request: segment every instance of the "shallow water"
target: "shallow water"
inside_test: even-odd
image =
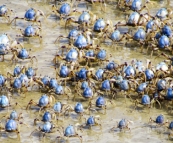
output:
[[[83,138],[83,142],[88,142],[92,143],[96,142],[103,143],[111,143],[115,142],[120,143],[129,143],[136,142],[140,143],[149,142],[155,142],[159,143],[164,142],[172,142],[173,140],[168,140],[167,131],[165,127],[150,128],[148,124],[150,116],[154,119],[160,114],[164,115],[166,120],[172,121],[173,115],[164,108],[160,109],[156,106],[156,108],[152,108],[149,113],[148,108],[138,108],[138,110],[134,110],[134,103],[127,99],[126,104],[124,97],[120,94],[118,94],[116,99],[113,101],[115,105],[108,105],[106,115],[99,113],[92,113],[92,115],[100,115],[101,119],[102,128],[100,131],[99,127],[93,127],[93,130],[83,129],[83,133],[79,133]],[[30,54],[37,57],[38,61],[32,65],[29,62],[21,61],[17,65],[31,66],[38,69],[37,71],[37,75],[47,75],[51,77],[55,77],[55,70],[52,61],[53,57],[59,50],[61,46],[68,42],[65,39],[64,41],[55,45],[54,42],[59,35],[67,35],[69,31],[72,27],[64,28],[64,23],[59,24],[59,20],[56,20],[55,16],[51,15],[46,21],[41,18],[42,22],[42,29],[41,33],[43,37],[42,45],[37,38],[30,40],[30,43],[24,40],[24,47],[31,50]],[[55,142],[56,137],[60,135],[58,132],[45,135],[47,137],[39,139],[39,135],[36,133],[30,137],[31,132],[39,126],[33,126],[33,121],[39,111],[34,108],[27,111],[16,106],[17,113],[23,113],[24,122],[30,127],[28,127],[21,125],[20,130],[21,142],[29,142],[33,141],[34,143],[41,142]],[[108,54],[112,54],[111,60],[114,60],[119,63],[129,62],[135,58],[140,60],[146,63],[146,59],[150,59],[150,54],[145,52],[141,53],[138,45],[133,45],[126,47],[118,46],[117,48],[111,47],[109,39],[106,43],[102,43],[101,46],[107,50]],[[23,17],[25,10],[31,7],[42,10],[47,15],[50,11],[51,5],[46,0],[42,1],[38,0],[34,1],[16,0],[11,1],[9,0],[0,0],[0,5],[5,4],[16,12],[16,16]],[[78,7],[79,11],[82,11],[86,9],[88,4],[88,9],[91,10],[95,14],[106,19],[111,19],[114,24],[125,18],[124,13],[117,9],[115,7],[116,2],[112,1],[107,3],[107,13],[100,12],[100,5],[93,6],[87,3],[81,3]],[[20,33],[19,28],[23,29],[30,24],[27,22],[18,20],[16,25],[9,26],[1,21],[2,23],[0,27],[0,34],[7,33],[14,39]],[[37,102],[43,93],[39,92],[30,91],[26,94],[26,98],[22,95],[19,96],[15,94],[11,99],[11,104],[18,102],[24,109],[31,98]],[[118,124],[116,122],[121,120],[123,118],[133,121],[130,125],[131,131],[119,132],[120,131],[109,132],[112,127]],[[12,55],[7,55],[4,62],[0,62],[0,73],[5,74],[8,72],[12,72],[15,65],[11,65],[9,61]],[[70,117],[66,117],[63,122],[59,121],[57,124],[65,127],[70,124],[84,123],[84,120],[78,120],[76,114],[72,113]],[[60,97],[56,97],[56,101],[62,101],[74,106],[79,100],[86,108],[88,103],[82,98],[76,98],[76,101],[66,100],[66,97],[58,96]],[[155,4],[149,5],[151,14],[155,13],[160,7],[164,7],[166,5],[164,0],[160,1],[156,1],[151,1]],[[16,138],[15,134],[9,134],[12,139],[7,137],[7,135],[3,133],[0,138],[0,142],[15,143],[19,142]],[[9,114],[12,110],[11,106],[8,113],[6,109],[0,111],[0,117]],[[151,60],[155,65],[164,59],[159,58],[155,59],[155,54]],[[74,143],[79,142],[79,138],[70,138],[68,142]],[[128,31],[127,27],[123,27],[120,31]],[[76,93],[74,91],[70,96],[70,100]],[[173,2],[171,1],[169,6],[173,8]],[[22,42],[21,38],[18,39]],[[104,68],[104,65],[100,66]],[[89,115],[85,116],[89,118]],[[2,126],[4,123],[4,119],[3,121]]]

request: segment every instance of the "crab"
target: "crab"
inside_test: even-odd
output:
[[[96,62],[98,64],[102,64],[100,63],[106,62],[109,60],[107,59],[113,55],[109,54],[111,55],[107,55],[107,53],[105,49],[101,49],[97,44],[97,47],[95,48],[95,52],[94,54],[91,50],[90,52],[92,52],[90,54],[92,55],[87,55],[87,53],[84,57],[86,58],[88,64],[89,62],[90,64],[90,61]]]
[[[47,76],[43,76],[45,77],[40,78],[42,77],[33,77],[34,84],[33,84],[32,88],[36,85],[38,85],[39,89],[41,89],[43,91],[48,92],[49,90],[49,86],[50,78]]]
[[[63,86],[57,84],[56,87],[52,88],[54,89],[49,90],[49,94],[53,95],[51,94],[56,95],[64,95],[64,93],[67,97],[67,101],[69,99],[69,95],[67,94],[65,89],[68,89],[69,92],[67,93],[71,93],[71,89],[67,86],[66,85],[63,89]]]
[[[10,36],[6,34],[2,34],[0,37],[0,56],[2,56],[2,61],[4,61],[4,56],[8,54],[12,48],[19,48],[17,47],[21,46],[21,44],[15,40],[13,40]]]
[[[7,78],[3,75],[0,74],[0,88],[2,92],[3,90],[4,88],[5,90],[7,83]]]
[[[96,19],[96,14],[95,16],[92,12],[88,11],[83,11],[81,15],[79,17],[77,21],[73,19],[75,18],[71,17],[67,18],[65,25],[65,29],[69,24],[70,22],[71,24],[71,22],[79,24],[80,26],[85,28],[85,26],[89,27],[88,26],[93,24]]]
[[[79,50],[82,49],[86,49],[93,48],[93,46],[90,42],[90,38],[88,37],[90,36],[89,34],[87,38],[84,38],[86,37],[81,34],[79,34],[76,39],[73,45],[79,49]]]
[[[137,12],[132,12],[129,16],[127,21],[125,23],[119,22],[115,25],[116,28],[120,26],[141,26],[145,24],[149,19],[149,15],[147,13],[145,14],[140,14]]]
[[[98,88],[100,89],[95,89],[98,94],[99,92],[99,94],[108,96],[108,95],[112,96],[112,100],[114,98],[116,93],[117,93],[116,89],[113,88],[113,82],[116,80],[112,79],[107,80],[109,79],[107,79],[102,82],[100,87]]]
[[[63,136],[60,131],[61,130],[57,130],[60,132],[60,136],[57,137],[57,139],[63,138],[66,137],[68,138],[73,137],[78,137],[79,138],[81,143],[82,143],[82,136],[80,136],[77,132],[77,128],[72,125],[70,125],[65,128],[67,129],[63,129]]]
[[[99,65],[104,62],[108,62],[109,61],[108,58],[113,56],[110,54],[111,55],[107,55],[107,53],[105,49],[101,49],[101,47],[97,45],[95,49],[94,50],[90,50],[86,52],[84,56],[83,56],[86,62],[86,65],[85,66],[91,65],[90,66],[93,64]]]
[[[159,105],[161,109],[161,104],[160,103],[157,99],[153,98],[150,102],[150,97],[146,94],[142,96],[141,102],[140,103],[137,99],[135,102],[135,110],[137,106],[137,104],[139,104],[149,107],[147,108],[151,108],[152,107],[152,103],[153,105],[156,101]]]
[[[54,133],[55,132],[57,127],[52,123],[48,121],[46,122],[41,126],[39,126],[39,128],[34,130],[32,133],[31,131],[30,138],[34,132],[38,131],[38,132],[43,134],[43,139],[47,133]]]
[[[169,123],[168,129],[173,130],[173,121]],[[172,135],[173,137],[173,133],[169,133],[168,136],[169,140],[171,137]]]
[[[20,140],[20,133],[18,128],[18,124],[16,120],[10,119],[5,123],[5,127],[3,128],[4,127],[0,127],[1,132],[5,131],[4,132],[6,133],[9,132],[7,133],[11,132],[15,132],[17,135],[18,140]],[[22,124],[22,122],[19,123]]]
[[[130,130],[129,126],[128,128],[129,123],[131,123],[131,121],[124,119],[123,119],[119,121],[119,124],[117,121],[117,126],[110,129],[112,130],[109,131],[113,131],[118,128],[121,130],[119,131],[126,130],[124,129]]]
[[[4,108],[3,109],[7,107],[10,108],[8,107],[14,106],[18,106],[16,105],[20,106],[21,110],[22,108],[20,104],[16,102],[14,105],[10,104],[10,98],[5,95],[1,95],[3,96],[0,96],[0,108]]]
[[[13,57],[12,55],[11,62],[14,61],[16,62],[20,59],[25,60],[30,59],[31,63],[33,63],[33,59],[35,59],[37,62],[37,58],[34,56],[31,57],[28,52],[25,48],[20,49],[19,50],[17,49],[12,49]]]
[[[86,119],[85,123],[86,122],[84,125],[80,125],[80,127],[86,127],[84,126],[89,127],[89,129],[92,129],[93,126],[99,126],[101,130],[102,127],[100,121],[99,123],[100,119],[100,116],[98,115],[96,116],[91,116],[87,119],[88,118],[84,118]]]
[[[121,90],[121,95],[123,90],[125,98],[125,100],[127,95],[131,100],[130,92],[133,91],[134,91],[135,88],[136,90],[135,86],[136,88],[136,84],[135,80],[131,79],[127,80],[129,79],[122,79],[120,78],[119,82],[118,80],[118,85],[120,92]]]
[[[66,64],[67,66],[69,62],[70,64],[70,70],[75,70],[78,66],[79,68],[79,63],[83,58],[84,60],[83,55],[84,55],[84,51],[82,50],[79,51],[77,48],[71,48],[67,53],[65,57],[62,57],[62,56],[58,54],[57,56],[56,54],[53,60],[54,64],[60,63],[57,61],[64,60],[65,60]]]
[[[73,112],[73,111],[79,115],[80,116],[80,120],[81,118],[86,112],[83,107],[83,105],[79,102],[78,101],[74,107],[73,107],[69,105],[66,109],[65,114],[69,113],[68,114],[71,112]]]
[[[118,6],[119,8],[125,10],[123,11],[130,10],[140,12],[144,9],[146,9],[148,12],[149,10],[148,8],[147,5],[150,1],[147,0],[143,6],[142,5],[142,0],[125,0],[123,1],[119,0],[118,2]]]
[[[27,10],[24,16],[24,18],[15,17],[10,23],[11,24],[12,24],[14,20],[16,25],[16,20],[19,19],[33,22],[40,26],[41,28],[41,22],[42,21],[38,20],[40,16],[42,16],[46,19],[45,15],[44,15],[43,11],[34,9],[35,8],[31,8]]]
[[[11,115],[7,118],[10,119],[20,121],[18,120],[23,119],[22,114],[23,113],[19,113],[19,114],[14,110],[9,114]]]
[[[105,73],[104,75],[104,69],[100,69],[96,70],[95,74],[93,74],[93,79],[99,81],[103,81],[105,78],[104,79],[105,75],[104,77]]]
[[[90,110],[95,110],[95,111],[97,110],[93,108],[92,105],[94,105],[100,109],[104,109],[104,113],[102,114],[106,114],[107,102],[108,101],[104,101],[106,100],[101,96],[99,96],[96,100],[95,104],[93,104],[91,100],[89,103],[88,108]],[[112,104],[114,103],[110,100],[109,102]]]
[[[13,73],[8,72],[7,75],[7,77],[11,78],[12,77],[18,77],[21,73],[25,73],[25,66],[21,67],[17,65],[16,65],[13,71]]]
[[[158,19],[165,23],[169,22],[170,18],[171,20],[172,10],[169,8],[160,8],[157,12],[155,16],[152,16],[148,13],[150,16],[151,17],[154,19]]]
[[[0,97],[0,106],[1,108],[5,108],[10,106],[10,102],[8,97],[4,95],[3,95],[1,96]]]
[[[84,97],[86,99],[87,99],[91,100],[93,97],[94,96],[93,89],[89,87],[86,87],[82,92],[81,94],[79,91],[76,91],[78,95]],[[76,96],[76,94],[74,94],[73,100],[75,100]]]
[[[11,13],[14,13],[14,11],[6,7],[6,5],[1,5],[0,8],[0,17],[5,18],[8,22],[9,24],[10,20],[10,17]]]
[[[145,29],[139,28],[135,33],[134,35],[130,35],[129,33],[125,33],[125,35],[127,40],[133,40],[139,42],[140,45],[145,43],[142,42],[144,42],[146,37],[146,34],[144,30]]]
[[[109,33],[110,32],[105,31],[103,35],[102,34],[102,39],[103,37],[105,41],[107,38],[111,40],[112,41],[112,45],[116,43],[117,44],[124,39],[125,35],[123,35],[125,34],[121,35],[120,31],[115,28],[115,30],[114,31]]]
[[[149,122],[155,122],[156,123],[156,127],[157,125],[162,126],[168,123],[168,121],[164,122],[164,116],[162,114],[158,116],[157,117],[154,121],[150,116]]]
[[[32,106],[32,105],[37,106],[40,108],[39,111],[39,112],[43,109],[47,108],[48,106],[49,108],[53,100],[54,102],[55,100],[56,99],[52,96],[48,96],[45,94],[46,95],[42,95],[41,98],[40,98],[38,103],[34,102],[32,98],[27,105],[26,110]]]
[[[41,121],[44,122],[52,122],[50,121],[54,118],[55,120],[55,114],[48,111],[46,111],[43,115]],[[35,118],[34,121],[34,125],[37,125],[37,122],[41,120],[37,118]]]
[[[113,31],[113,24],[111,20],[107,20],[105,23],[105,20],[102,18],[98,18],[100,19],[97,19],[94,25],[93,30],[93,31],[97,32],[101,32],[100,33],[99,35],[106,31],[108,32]]]
[[[65,3],[61,3],[63,4],[58,8],[57,9],[56,5],[52,5],[52,11],[55,15],[61,19],[66,18],[69,16],[73,15],[75,13],[79,13],[76,9],[72,10],[71,11],[72,5],[73,4],[66,2]]]
[[[159,49],[163,50],[161,49],[166,49],[170,51],[172,54],[173,52],[173,51],[170,44],[171,44],[171,42],[167,36],[165,35],[163,35],[158,39],[156,45],[155,43],[153,44],[154,43],[149,44],[147,49],[150,48],[151,48],[151,57],[154,51],[158,51]]]
[[[62,115],[66,116],[65,115],[65,114],[68,108],[68,111],[70,106],[67,104],[62,103],[60,102],[56,102],[53,107],[53,112],[56,116],[55,115],[55,119],[59,120],[59,117]],[[58,119],[57,117],[58,115]]]
[[[24,37],[22,38],[26,37],[29,38],[29,41],[31,37],[36,38],[34,37],[38,37],[40,42],[42,42],[42,36],[40,35],[41,29],[42,28],[38,27],[34,28],[31,24],[29,27],[28,25],[25,29],[25,30],[20,29],[20,31],[22,35],[16,35],[19,37]]]
[[[66,79],[67,81],[70,77],[70,71],[66,65],[65,64],[61,64],[58,71],[56,69],[56,77],[62,78],[61,79],[62,82],[63,80],[66,88]]]
[[[12,80],[11,78],[10,82],[10,86],[9,91],[13,92],[13,94],[16,90],[19,95],[22,91],[23,92],[24,96],[27,91],[27,86],[24,84],[29,81],[28,80],[27,76],[23,77],[19,77],[21,78],[17,77]]]
[[[55,40],[54,44],[55,43],[61,39],[64,38],[70,39],[68,40],[72,43],[73,43],[77,37],[79,33],[77,29],[74,29],[70,30],[70,31],[67,37],[63,36],[65,35],[61,35]]]

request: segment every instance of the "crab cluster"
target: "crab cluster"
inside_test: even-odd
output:
[[[16,26],[16,31],[20,31],[13,40],[7,33],[0,36],[0,54],[2,57],[2,62],[6,62],[5,55],[11,55],[10,63],[15,64],[15,68],[7,71],[7,74],[0,73],[0,108],[7,110],[14,108],[18,105],[22,111],[19,115],[14,109],[11,113],[9,117],[3,116],[1,123],[6,125],[0,127],[0,132],[15,132],[20,140],[20,124],[24,125],[27,127],[31,126],[35,128],[30,134],[30,138],[36,131],[41,132],[44,138],[46,134],[52,133],[56,133],[56,140],[62,141],[64,138],[77,137],[82,143],[83,139],[83,130],[87,128],[95,130],[95,126],[99,126],[99,130],[102,130],[102,116],[107,114],[107,110],[116,108],[116,98],[124,96],[126,102],[128,100],[135,111],[146,110],[139,108],[139,105],[148,107],[149,114],[154,108],[168,107],[172,109],[173,93],[172,79],[173,75],[173,70],[172,66],[173,58],[162,49],[167,49],[173,53],[172,46],[172,12],[170,8],[160,8],[154,17],[150,13],[149,7],[150,0],[143,4],[141,0],[127,0],[123,1],[119,0],[115,3],[118,10],[125,12],[129,11],[133,11],[128,17],[127,22],[117,22],[114,26],[112,21],[97,16],[94,12],[87,10],[82,11],[79,9],[71,9],[79,5],[77,0],[74,4],[68,2],[64,3],[60,3],[60,7],[56,5],[56,0],[51,7],[51,11],[47,12],[33,8],[29,8],[25,13],[23,18],[15,15],[10,22],[11,12],[17,14],[12,10],[8,9],[5,5],[0,6],[0,16],[8,20],[8,26]],[[53,78],[41,73],[38,77],[39,66],[33,64],[34,59],[38,62],[36,56],[30,56],[29,52],[32,49],[25,49],[23,45],[25,45],[25,38],[29,38],[29,43],[33,43],[31,38],[38,38],[40,45],[44,44],[44,38],[41,33],[45,30],[44,25],[52,20],[52,15],[59,19],[60,25],[65,29],[70,29],[68,36],[59,33],[52,44],[54,44],[62,47],[57,49],[57,53],[52,56],[52,61],[50,61],[48,66],[53,65]],[[114,61],[114,57],[104,48],[103,44],[107,44],[107,39],[111,40],[113,45],[117,47],[123,42],[123,46],[128,46],[131,41],[137,41],[142,52],[144,48],[151,51],[151,57],[154,51],[161,51],[155,58],[161,57],[163,60],[155,65],[148,59],[144,62],[134,59],[128,62],[118,62]],[[172,131],[173,127],[173,122],[164,121],[164,117],[161,113],[154,121],[151,117],[149,121],[155,123],[160,126],[165,126]],[[116,126],[109,128],[109,131],[115,131],[115,129],[126,130],[130,130],[129,125],[132,121],[125,119],[121,119]],[[28,114],[29,109],[35,114],[34,118],[30,118],[33,122],[28,125],[24,119],[28,117],[22,113]],[[20,103],[11,104],[16,94],[25,101],[25,106],[21,106]],[[86,0],[90,3],[94,5],[95,2],[100,2],[102,11],[106,12],[106,3],[104,0],[100,1]],[[41,94],[37,101],[27,96],[28,92]],[[65,129],[62,121],[67,120],[77,120],[76,124],[70,123]],[[28,25],[24,30],[18,22],[25,20]],[[129,31],[121,32],[122,26],[128,26]],[[21,59],[22,61],[30,60],[29,64],[22,65],[23,62],[17,62]],[[63,39],[69,39],[65,45]],[[172,132],[169,132],[168,137],[172,137]],[[148,12],[143,14],[143,10]],[[137,31],[133,32],[134,27]],[[21,41],[24,41],[22,45]]]

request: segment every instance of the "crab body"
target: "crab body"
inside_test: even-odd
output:
[[[34,9],[32,8],[30,8],[30,9],[26,11],[25,16],[24,16],[26,20],[31,21],[33,21],[35,18],[36,14]]]
[[[164,48],[170,46],[170,42],[168,37],[164,35],[163,35],[159,38],[158,43],[159,48],[163,49]]]
[[[135,12],[131,13],[128,19],[127,24],[130,25],[134,25],[138,23],[140,17],[139,13]]]
[[[87,42],[86,38],[82,35],[79,35],[74,43],[74,47],[75,46],[80,49],[82,49],[86,47],[88,45]]]
[[[16,111],[12,111],[10,115],[10,119],[15,120],[18,118],[18,115]]]
[[[115,30],[111,35],[110,37],[112,41],[119,41],[120,40],[120,36],[121,34],[119,30]]]
[[[87,79],[87,70],[84,68],[82,68],[77,74],[77,76],[79,80],[83,80]]]
[[[65,130],[64,136],[69,137],[74,136],[75,135],[75,131],[73,126],[71,125],[69,125]]]
[[[106,58],[106,51],[103,49],[99,51],[96,56],[97,58],[97,59],[101,60],[105,60]]]
[[[0,75],[0,87],[3,87],[5,84],[6,80],[4,76],[2,75]]]
[[[149,83],[144,82],[146,83],[142,83],[138,86],[136,91],[139,93],[142,92],[147,88],[148,84]]]
[[[78,30],[74,29],[73,29],[69,32],[68,37],[70,39],[76,39],[79,34]]]
[[[157,17],[162,20],[162,19],[166,18],[166,17],[168,14],[168,12],[166,8],[161,8],[161,10],[160,8],[156,14],[156,18]]]
[[[12,132],[17,130],[17,124],[15,120],[11,119],[10,119],[6,122],[5,126],[5,130],[8,132]]]
[[[83,81],[81,85],[81,89],[83,89],[83,90],[88,87],[88,82],[84,81]]]
[[[106,105],[106,103],[103,97],[101,96],[99,96],[96,101],[96,107],[102,108],[102,107]]]
[[[161,33],[164,35],[168,36],[166,37],[171,37],[172,36],[172,32],[171,28],[167,25],[165,25],[162,29]]]
[[[4,108],[8,106],[9,106],[9,98],[8,100],[7,96],[3,95],[1,96],[0,97],[0,107]]]
[[[13,83],[12,87],[15,89],[21,89],[22,85],[22,83],[20,79],[18,78],[16,78]]]
[[[73,49],[72,49],[67,53],[66,57],[66,61],[69,62],[77,61],[78,57],[78,53],[77,50]]]
[[[122,80],[120,83],[120,89],[124,91],[130,90],[129,89],[129,85],[128,80]]]
[[[32,67],[29,67],[26,71],[25,73],[29,79],[33,77],[35,74],[35,72]]]
[[[164,122],[164,116],[163,115],[159,115],[156,119],[155,122],[158,124],[163,124]]]
[[[98,69],[95,74],[96,79],[98,80],[102,80],[104,71],[103,69]]]
[[[27,37],[31,37],[35,35],[35,31],[33,27],[31,26],[27,26],[29,27],[26,27],[24,31],[24,35]]]
[[[85,23],[89,23],[90,19],[90,14],[89,13],[84,11],[79,17],[78,20],[79,24]]]
[[[139,41],[144,41],[146,36],[146,35],[145,31],[141,28],[139,29],[138,30],[134,35],[134,37],[133,35],[134,40]]]
[[[53,125],[49,122],[45,122],[41,129],[42,132],[46,133],[50,133],[52,131]]]
[[[69,4],[65,3],[60,7],[59,12],[61,15],[69,15],[70,13],[71,8]]]
[[[150,103],[150,97],[147,95],[143,95],[141,100],[141,104],[145,105],[149,105]]]
[[[165,98],[169,100],[172,100],[173,98],[173,89],[172,88],[168,88],[166,93],[166,97]]]
[[[112,61],[113,62],[109,62],[106,66],[107,71],[108,70],[112,70],[116,68],[117,67],[119,66],[114,62]]]
[[[44,107],[47,106],[48,102],[49,104],[49,99],[47,95],[42,95],[40,99],[39,100],[38,104],[40,107]]]
[[[77,113],[83,113],[84,112],[83,105],[82,104],[78,102],[78,104],[77,102],[74,108],[74,111]]]
[[[1,17],[7,14],[8,10],[6,6],[7,5],[1,5],[0,8],[0,15]]]
[[[133,0],[131,7],[131,8],[133,11],[137,11],[141,10],[142,6],[142,1],[140,0]]]
[[[26,59],[30,56],[29,55],[26,49],[22,48],[19,52],[17,56],[18,58],[22,59]]]
[[[146,80],[152,80],[154,78],[154,74],[152,70],[148,69],[146,71],[145,69]]]
[[[158,81],[157,84],[157,90],[160,91],[164,90],[166,87],[166,80],[162,79]]]
[[[61,102],[58,102],[54,104],[53,108],[55,112],[60,113],[62,109],[62,105]]]
[[[103,19],[98,19],[94,25],[94,31],[99,31],[97,32],[104,30],[104,29],[106,25],[106,24]]]
[[[126,66],[124,70],[125,76],[134,76],[135,75],[135,71],[133,67],[131,66],[127,66],[127,68]]]
[[[61,65],[60,73],[60,77],[64,77],[64,78],[68,76],[69,72],[69,70],[67,66],[63,65],[62,67]]]
[[[56,88],[58,84],[56,79],[52,78],[51,78],[49,82],[49,87],[52,88]]]
[[[0,44],[4,44],[6,47],[10,46],[10,41],[7,35],[3,34],[0,36]]]
[[[7,48],[4,44],[0,44],[0,55],[4,55],[8,54]]]
[[[111,88],[111,86],[109,80],[105,80],[102,82],[101,89],[104,90],[110,90]]]
[[[155,25],[155,24],[154,20],[150,20],[147,24],[146,27],[146,31],[150,30],[148,29],[152,30],[154,25]]]
[[[82,94],[84,98],[91,98],[93,96],[93,92],[91,88],[90,87],[86,87],[83,92],[83,94]]]
[[[60,95],[62,95],[64,91],[63,87],[61,85],[57,85],[55,88],[55,94]]]
[[[16,66],[13,71],[13,73],[14,77],[20,76],[19,75],[21,72],[21,68],[18,66]]]
[[[45,112],[42,118],[42,121],[45,122],[49,122],[51,120],[51,116],[50,112]]]

